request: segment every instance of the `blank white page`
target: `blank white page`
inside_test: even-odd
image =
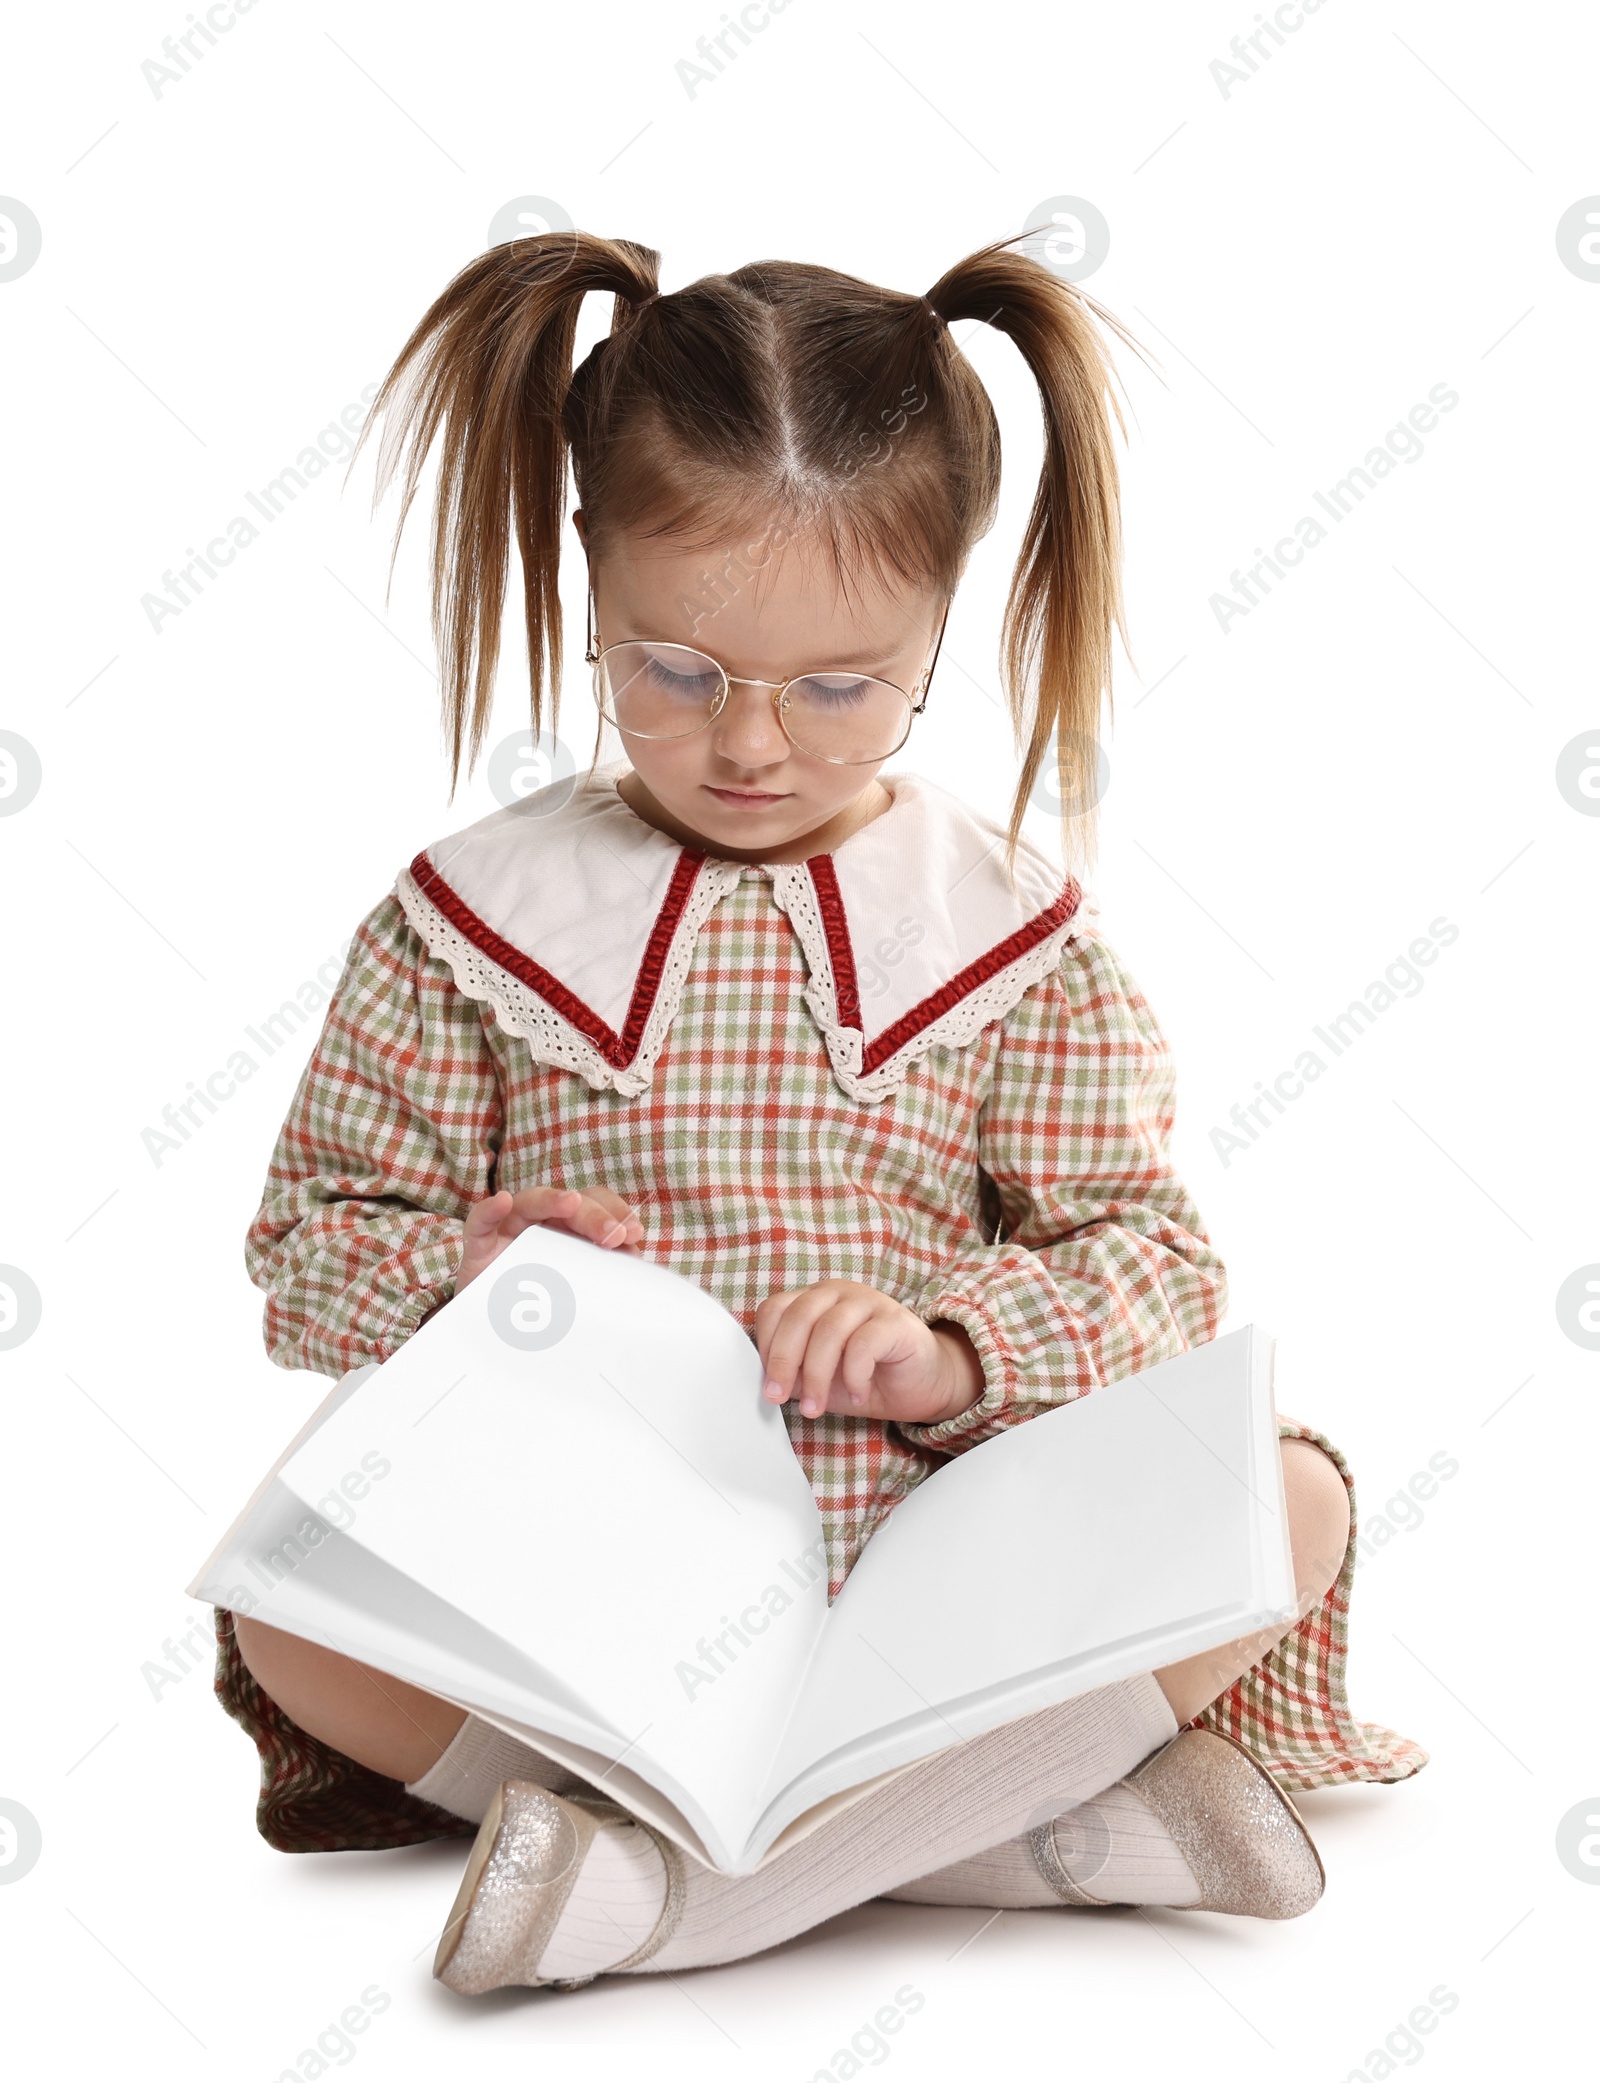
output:
[[[1270,1340],[1250,1326],[1026,1422],[951,1460],[924,1481],[872,1536],[833,1607],[767,1794],[784,1816],[835,1790],[1055,1701],[1224,1643],[1295,1608],[1271,1391]]]
[[[342,1534],[557,1677],[606,1724],[700,1799],[711,1830],[739,1842],[826,1612],[826,1572],[803,1567],[821,1540],[821,1520],[778,1409],[761,1398],[759,1355],[735,1318],[694,1284],[666,1268],[535,1226],[360,1385],[285,1463],[279,1480],[313,1508],[374,1454],[390,1465],[354,1502]],[[528,1351],[506,1344],[496,1328],[509,1306],[534,1337],[544,1321],[560,1324],[563,1287],[572,1320],[552,1344]],[[727,1622],[769,1616],[740,1646]]]

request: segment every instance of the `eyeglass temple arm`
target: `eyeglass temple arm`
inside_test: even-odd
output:
[[[927,693],[939,655],[948,619],[950,603],[947,602],[936,641],[933,655],[922,676],[919,688],[918,698],[913,704],[914,713],[921,714],[926,704]]]

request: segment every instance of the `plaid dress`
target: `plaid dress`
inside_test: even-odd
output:
[[[892,776],[894,805],[835,851],[798,866],[747,866],[685,850],[631,813],[612,787],[620,765],[571,789],[563,782],[425,851],[362,922],[280,1135],[245,1251],[274,1361],[335,1376],[390,1354],[451,1295],[467,1208],[498,1188],[608,1186],[641,1212],[644,1254],[695,1280],[750,1329],[765,1296],[830,1278],[866,1281],[923,1318],[961,1323],[980,1355],[986,1389],[970,1410],[934,1425],[783,1413],[825,1527],[832,1599],[884,1517],[952,1453],[1215,1335],[1225,1308],[1225,1271],[1167,1154],[1174,1102],[1171,1056],[1148,1006],[1057,867],[1029,849],[1019,896],[999,881],[994,827],[918,776]],[[1341,1573],[1318,1609],[1197,1719],[1242,1740],[1286,1788],[1408,1777],[1427,1760],[1412,1741],[1352,1717],[1345,1696],[1346,1625],[1356,1556],[1353,1530]],[[242,1666],[229,1613],[219,1611],[217,1692],[261,1752],[260,1831],[281,1850],[372,1848],[473,1830],[297,1729]],[[1323,1435],[1282,1419],[1281,1433],[1311,1439],[1351,1474]]]

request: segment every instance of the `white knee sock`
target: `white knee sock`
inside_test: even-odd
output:
[[[499,1785],[507,1779],[532,1780],[558,1794],[586,1786],[585,1781],[471,1713],[434,1765],[418,1780],[407,1783],[405,1790],[470,1821],[481,1822]]]
[[[632,1972],[670,1971],[733,1960],[765,1949],[911,1879],[973,1855],[1099,1794],[1176,1734],[1177,1723],[1157,1682],[1144,1674],[1016,1720],[922,1760],[834,1817],[755,1874],[727,1877],[686,1859],[684,1900],[675,1929],[662,1947]],[[632,1838],[644,1835],[632,1824],[608,1824],[599,1831],[537,1970],[543,1976],[596,1972],[625,1957],[652,1931],[666,1898],[665,1868],[658,1879]],[[595,1864],[595,1847],[608,1835],[623,1841]],[[615,1921],[615,1943],[601,1944],[607,1919]],[[583,1967],[566,1965],[576,1950],[584,1953]]]
[[[1183,1907],[1200,1899],[1200,1884],[1162,1823],[1131,1788],[1119,1783],[1053,1820],[1056,1855],[1070,1878],[1100,1902]],[[1059,1906],[1060,1898],[1040,1874],[1027,1832],[889,1891],[890,1899],[929,1904],[1016,1908]]]

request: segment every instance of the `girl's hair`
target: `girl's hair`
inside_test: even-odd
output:
[[[920,297],[817,266],[773,260],[658,293],[659,255],[636,243],[570,231],[496,245],[463,268],[421,319],[379,389],[368,424],[387,414],[374,497],[381,498],[406,451],[396,546],[436,433],[444,429],[432,534],[432,610],[453,779],[477,760],[491,711],[511,534],[521,556],[534,733],[542,729],[544,684],[559,715],[563,625],[557,583],[569,454],[591,557],[622,533],[708,544],[815,537],[845,584],[854,566],[952,595],[972,546],[992,525],[999,491],[1000,431],[985,388],[948,329],[963,319],[990,324],[1014,340],[1039,385],[1045,456],[1003,619],[1000,671],[1023,760],[1007,831],[1012,862],[1028,800],[1053,741],[1061,800],[1076,811],[1071,839],[1089,856],[1102,699],[1108,699],[1113,628],[1127,641],[1121,602],[1118,485],[1111,416],[1127,431],[1111,388],[1112,367],[1090,314],[1141,353],[1119,321],[1004,238],[961,259]],[[614,296],[611,331],[572,369],[579,304],[592,290]]]

